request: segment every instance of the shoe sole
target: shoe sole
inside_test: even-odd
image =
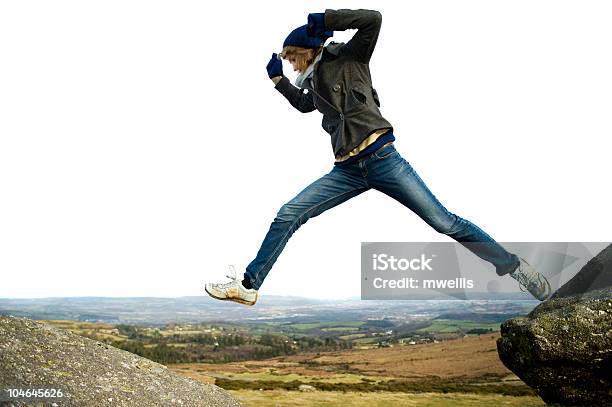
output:
[[[545,283],[545,288],[544,292],[547,293],[544,297],[543,299],[537,298],[536,296],[537,299],[541,301],[545,301],[551,297],[552,295],[552,290],[549,282],[547,278],[541,273],[539,273]]]
[[[206,292],[209,296],[218,300],[227,301],[237,302],[238,303],[251,306],[255,304],[258,298],[258,293],[256,293],[256,296],[254,301],[249,301],[234,297],[225,297],[227,298],[218,297],[209,292],[205,285],[205,288],[204,286]]]

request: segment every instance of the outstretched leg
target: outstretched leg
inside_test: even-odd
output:
[[[392,197],[410,209],[437,231],[453,238],[481,258],[493,264],[496,269],[496,273],[500,276],[511,272],[516,269],[519,264],[519,258],[515,255],[508,252],[491,237],[476,225],[465,219],[448,211],[437,199],[407,161],[403,159],[394,147],[391,145],[378,151],[369,163],[368,170],[368,183],[374,188]]]
[[[354,169],[346,169],[335,166],[332,171],[314,182],[307,187],[296,196],[280,208],[265,237],[256,257],[246,268],[245,277],[255,289],[259,289],[265,278],[293,233],[310,218],[317,216],[325,211],[338,205],[366,191],[370,188]]]

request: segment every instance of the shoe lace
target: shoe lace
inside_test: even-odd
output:
[[[235,269],[234,265],[229,265],[227,268],[226,277],[230,279],[230,281],[229,282],[221,283],[217,283],[216,286],[221,289],[229,288],[230,286],[234,285],[237,278]]]
[[[540,273],[528,267],[525,267],[521,264],[515,275],[517,280],[519,283],[519,288],[524,292],[528,292],[530,287],[535,287],[539,288],[545,286],[545,283]]]
[[[236,275],[236,271],[234,265],[228,265],[227,270],[226,277],[231,279],[232,280],[236,280],[237,276]]]

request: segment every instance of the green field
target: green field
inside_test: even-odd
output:
[[[306,323],[301,323],[285,325],[285,327],[289,327],[295,329],[304,331],[318,328],[321,329],[325,328],[329,330],[329,329],[333,329],[342,331],[347,330],[353,330],[357,329],[362,326],[366,322],[362,321],[351,321],[347,322],[328,322]]]
[[[339,338],[345,340],[353,340],[361,338],[367,335],[362,333],[358,333],[356,334],[352,334],[340,336]]]
[[[335,327],[323,328],[322,327],[322,331],[327,332],[338,332],[353,331],[357,331],[361,328],[350,326],[352,327],[341,326],[343,327],[333,326]]]
[[[221,373],[217,373],[211,374],[212,377],[219,378],[224,378],[234,380],[258,381],[262,382],[267,381],[275,381],[286,382],[299,381],[306,384],[319,382],[324,383],[361,383],[365,381],[372,382],[376,382],[388,380],[394,378],[390,377],[369,376],[360,374],[340,373],[323,376],[312,376],[300,374],[275,372],[273,369],[266,372]]]
[[[383,337],[366,337],[362,338],[357,338],[352,341],[358,344],[367,344],[379,342],[385,340]]]
[[[429,332],[448,333],[452,333],[461,331],[466,332],[472,329],[492,329],[493,331],[497,331],[501,328],[499,323],[485,323],[461,320],[451,320],[441,319],[439,320],[435,320],[427,327],[418,329],[417,332]]]
[[[531,396],[518,397],[495,395],[481,395],[458,393],[449,394],[435,393],[419,393],[415,394],[387,392],[367,393],[353,392],[349,393],[337,392],[308,392],[273,390],[269,391],[238,390],[229,392],[246,407],[338,407],[342,406],[361,407],[416,406],[421,407],[473,407],[478,406],[487,407],[491,406],[502,407],[538,407],[547,405],[540,398]]]

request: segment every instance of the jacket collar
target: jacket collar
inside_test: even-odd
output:
[[[346,43],[338,43],[331,41],[326,47],[325,45],[323,52],[319,53],[313,62],[306,71],[304,75],[299,75],[295,82],[296,86],[301,87],[308,82],[307,79],[312,82],[314,72],[318,66],[319,61],[322,59],[324,52],[328,52],[336,57],[339,55],[340,50]]]
[[[340,50],[346,43],[338,43],[331,41],[328,45],[324,47],[324,51],[318,54],[313,63],[309,66],[305,72],[297,76],[294,82],[296,86],[301,88],[309,82],[307,81],[312,81],[312,79],[315,68],[318,64],[318,63],[322,58],[324,52],[326,51],[337,57],[339,54]]]
[[[309,79],[312,78],[313,74],[314,67],[321,58],[323,53],[322,52],[317,55],[313,61],[307,68],[304,72],[298,75],[295,80],[295,85],[298,87],[302,87],[305,80],[305,79]]]

